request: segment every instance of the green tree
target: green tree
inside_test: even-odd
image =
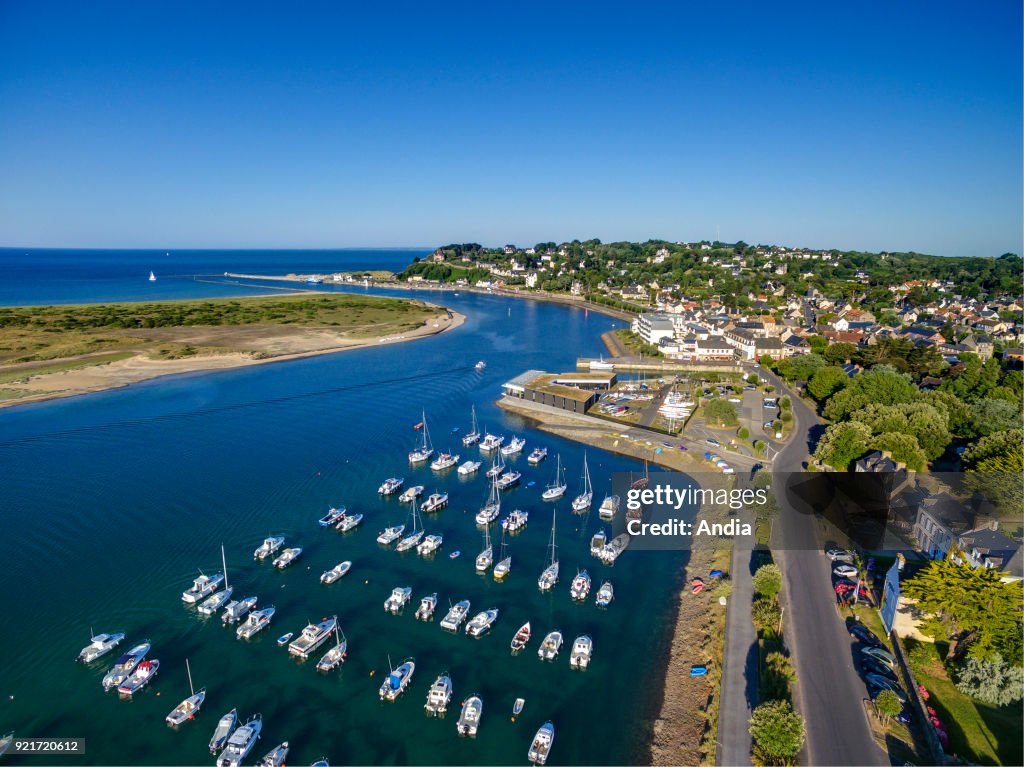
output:
[[[1005,706],[1024,698],[1024,666],[1007,664],[1000,654],[996,653],[988,660],[968,657],[956,675],[956,687],[962,692],[984,703],[994,706]]]
[[[807,390],[816,401],[822,402],[848,385],[849,379],[845,372],[840,367],[828,366],[816,370],[808,382]]]
[[[752,580],[753,588],[757,594],[767,597],[775,597],[780,593],[782,585],[782,575],[780,570],[777,565],[771,563],[760,566],[753,576]]]
[[[750,722],[749,731],[753,742],[752,757],[757,765],[793,765],[804,741],[805,733],[804,721],[801,716],[792,710],[791,704],[785,700],[776,700],[763,703],[754,710]]]
[[[972,424],[974,433],[980,436],[988,435],[997,432],[1018,428],[1023,425],[1020,407],[1016,403],[999,398],[981,398],[974,402]]]
[[[716,424],[722,427],[736,426],[738,422],[737,412],[733,404],[723,399],[714,398],[705,407],[704,412],[705,420],[710,424]]]
[[[814,454],[816,459],[836,469],[846,470],[851,462],[862,456],[868,451],[868,447],[872,434],[868,426],[858,422],[845,422],[832,425],[828,428],[820,441]]]
[[[883,432],[870,440],[870,449],[891,453],[894,460],[905,464],[910,471],[923,471],[927,468],[928,460],[926,455],[912,435],[901,432]]]
[[[740,427],[737,432],[737,437],[742,440],[748,439],[750,435],[749,430],[745,427]]]
[[[831,365],[843,364],[853,360],[858,351],[857,345],[846,343],[837,343],[829,346],[825,349],[823,355],[828,363]]]
[[[769,652],[765,657],[760,682],[761,700],[790,700],[790,685],[796,681],[796,674],[791,661],[783,652]]]
[[[890,718],[896,716],[903,710],[903,706],[897,694],[891,690],[883,690],[875,699],[874,703],[879,713],[883,718],[886,723]]]
[[[919,391],[909,376],[897,372],[890,367],[880,365],[853,378],[847,387],[829,398],[824,410],[825,416],[834,421],[844,420],[856,411],[870,404],[900,404],[915,401]]]

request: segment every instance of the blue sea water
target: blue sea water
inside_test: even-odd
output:
[[[572,516],[567,503],[578,490],[584,447],[546,434],[493,405],[503,382],[526,369],[571,370],[576,357],[601,352],[600,334],[617,322],[579,309],[476,294],[417,294],[467,315],[464,326],[431,339],[226,371],[164,378],[114,391],[0,410],[0,555],[3,561],[5,630],[0,633],[0,731],[29,736],[86,737],[86,756],[61,758],[60,764],[209,764],[207,744],[218,716],[237,706],[240,716],[262,713],[265,727],[250,763],[284,739],[293,744],[289,764],[307,764],[326,755],[332,764],[522,764],[534,730],[548,719],[558,728],[550,764],[619,764],[632,762],[650,730],[683,555],[677,552],[628,552],[611,568],[590,557],[588,539],[601,525],[595,513],[615,471],[638,471],[636,462],[592,448],[587,451],[597,499],[588,517]],[[522,486],[503,495],[503,513],[518,507],[530,512],[528,528],[508,541],[514,569],[504,583],[474,573],[473,560],[483,540],[472,517],[487,496],[486,480],[409,467],[405,456],[421,434],[412,428],[425,409],[435,446],[476,458],[478,450],[462,448],[454,429],[467,430],[471,404],[486,429],[527,437],[527,450],[513,463],[524,473]],[[270,628],[251,642],[239,642],[218,618],[203,620],[179,598],[199,569],[218,571],[223,543],[236,598],[252,594],[278,609]],[[374,541],[380,528],[407,520],[396,499],[381,500],[375,489],[389,475],[451,493],[449,508],[425,518],[426,529],[444,534],[444,549],[432,559],[384,550]],[[84,667],[72,662],[91,629],[128,633],[124,646],[149,638],[162,665],[155,683],[128,702],[102,691],[99,681],[117,653]],[[336,613],[350,645],[346,664],[328,676],[292,659],[273,639]],[[94,276],[80,263],[80,280],[54,277],[61,301],[88,300],[84,286],[113,300],[132,299],[136,288],[103,256]],[[449,603],[466,598],[476,611],[496,606],[501,613],[492,633],[477,640],[443,632],[437,623]],[[608,610],[570,601],[568,586],[578,567],[615,584],[616,600]],[[252,550],[272,532],[305,549],[299,563],[283,573],[253,561]],[[175,732],[162,719],[188,692],[184,659],[209,697],[200,715]],[[255,253],[251,262],[233,253],[231,271],[369,268],[311,260],[299,267],[284,254]],[[410,656],[418,663],[412,686],[396,703],[381,703],[376,692],[388,667]],[[429,719],[422,710],[428,685],[445,670],[453,676],[456,702],[445,720]],[[562,580],[552,594],[539,594],[535,580],[545,564],[553,510],[557,517]],[[483,722],[477,739],[456,736],[459,702],[474,693],[484,698]],[[366,515],[363,525],[347,535],[317,527],[316,519],[337,503]],[[568,468],[569,492],[563,502],[543,503],[539,495],[553,473],[556,452]],[[595,658],[586,673],[568,669],[571,639],[584,632],[594,637]],[[555,663],[541,663],[535,652],[544,632],[561,629],[567,642]],[[414,601],[401,616],[386,615],[381,606],[392,588],[411,585]],[[437,591],[442,607],[430,624],[413,620],[419,597]],[[508,652],[511,635],[528,619],[535,633],[531,645],[517,657]],[[29,304],[43,299],[30,275],[4,293]],[[354,562],[351,573],[332,587],[319,584],[319,574],[344,559]],[[536,444],[550,447],[550,460],[534,469],[524,457]],[[516,697],[527,698],[524,714],[514,723],[509,713]],[[400,268],[406,253],[378,253],[379,260]],[[207,289],[183,282],[182,297]]]

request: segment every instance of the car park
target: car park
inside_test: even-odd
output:
[[[846,578],[853,578],[857,576],[859,572],[856,567],[849,564],[840,564],[833,568],[833,573],[838,576]]]
[[[848,631],[852,636],[866,644],[878,647],[882,647],[882,642],[868,629],[863,624],[857,623],[850,623],[847,627]]]

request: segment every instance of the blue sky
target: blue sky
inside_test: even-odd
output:
[[[947,2],[686,4],[520,3],[496,9],[485,3],[395,3],[377,8],[336,3],[87,3],[5,2],[0,5],[0,245],[110,247],[267,247],[428,246],[451,241],[530,244],[563,238],[721,240],[986,255],[1022,251],[1021,4],[994,0],[980,3]]]

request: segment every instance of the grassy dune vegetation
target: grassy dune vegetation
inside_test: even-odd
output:
[[[85,357],[87,364],[102,364],[112,361],[111,354],[143,352],[155,359],[170,359],[215,352],[247,352],[262,356],[295,351],[282,342],[294,343],[297,337],[312,330],[343,341],[405,332],[420,327],[440,310],[417,301],[341,294],[128,303],[52,306],[0,307],[0,363],[16,381],[25,374],[16,369],[34,363]]]

